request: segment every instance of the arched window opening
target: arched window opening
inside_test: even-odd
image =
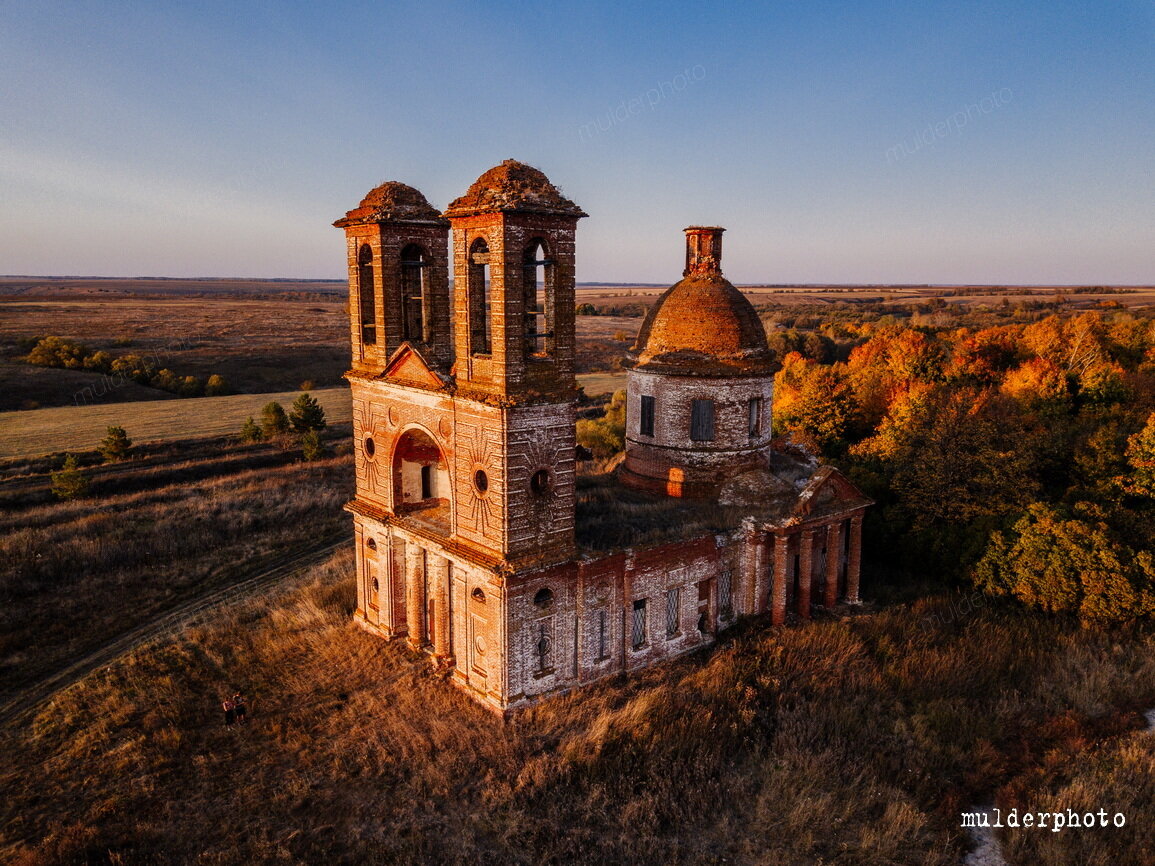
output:
[[[532,241],[525,251],[523,257],[523,280],[525,323],[525,353],[527,358],[548,358],[554,355],[555,348],[554,261],[547,256],[544,241],[539,238]]]
[[[375,344],[377,339],[375,304],[375,294],[373,264],[373,254],[370,246],[366,244],[361,246],[358,255],[358,291],[361,333],[362,345],[368,345]]]
[[[534,605],[541,609],[546,609],[552,604],[554,596],[551,590],[547,587],[539,590],[536,594],[533,601]]]
[[[478,238],[470,248],[468,268],[468,295],[471,353],[475,355],[488,355],[492,352],[491,337],[491,319],[489,277],[489,249],[484,239]]]
[[[411,429],[404,433],[398,441],[393,458],[394,511],[398,514],[420,513],[421,521],[448,525],[450,486],[448,466],[438,445],[427,433],[419,429]]]
[[[413,342],[426,342],[428,338],[426,330],[428,323],[428,275],[429,257],[423,248],[414,243],[405,247],[401,253],[401,292],[403,339]]]
[[[471,596],[476,602],[484,604],[486,601],[486,597],[484,591],[479,587],[477,587],[472,590]]]

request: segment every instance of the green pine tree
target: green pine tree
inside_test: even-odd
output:
[[[82,496],[87,492],[90,482],[80,469],[77,459],[74,455],[68,454],[61,469],[51,474],[51,489],[54,495],[63,500],[71,500]]]
[[[246,443],[253,443],[262,441],[264,437],[260,426],[256,424],[252,416],[249,416],[242,428],[240,434],[240,441]]]
[[[292,405],[289,416],[293,429],[298,433],[303,433],[322,430],[326,427],[325,414],[323,409],[315,398],[304,392],[298,396]]]
[[[262,433],[267,440],[287,432],[290,427],[289,419],[281,405],[274,400],[265,405],[261,412],[262,421],[261,426]]]
[[[108,426],[107,434],[101,442],[99,448],[100,452],[104,458],[105,462],[119,461],[128,457],[133,443],[128,437],[123,427],[117,426]]]
[[[319,459],[327,454],[327,450],[321,438],[318,430],[309,430],[301,436],[301,443],[302,453],[305,459],[311,461]]]

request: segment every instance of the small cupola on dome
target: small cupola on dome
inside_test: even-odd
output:
[[[448,225],[439,212],[432,206],[421,192],[413,187],[396,181],[389,181],[381,184],[369,191],[356,208],[346,213],[345,217],[335,221],[333,225],[340,228],[362,224],[411,222]]]
[[[581,217],[588,216],[581,208],[561,194],[544,173],[533,167],[512,159],[507,159],[498,165],[486,171],[472,184],[464,195],[454,200],[444,212],[445,217],[459,217],[491,212],[526,212]]]
[[[634,369],[683,375],[736,376],[768,374],[773,368],[773,355],[768,346],[765,329],[750,301],[721,274],[721,245],[723,228],[714,226],[691,226],[686,229],[686,255],[683,279],[666,291],[651,308],[628,355],[628,362]]]

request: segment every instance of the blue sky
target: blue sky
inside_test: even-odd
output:
[[[727,226],[724,271],[735,282],[1155,283],[1155,0],[1082,2],[790,2],[549,4],[508,2],[71,2],[7,0],[0,7],[0,273],[337,278],[345,274],[343,235],[329,225],[383,179],[409,182],[442,208],[486,169],[509,156],[537,166],[591,215],[578,226],[579,280],[672,282],[680,276],[683,226],[703,223]]]

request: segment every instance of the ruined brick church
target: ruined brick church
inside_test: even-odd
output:
[[[452,681],[484,704],[502,711],[707,645],[742,615],[768,613],[774,624],[811,617],[812,607],[858,602],[862,515],[870,503],[841,473],[770,437],[773,358],[761,323],[751,303],[721,274],[721,227],[688,227],[684,276],[653,304],[628,355],[625,459],[613,473],[583,474],[576,458],[575,301],[575,232],[583,212],[536,169],[509,159],[486,172],[441,214],[414,187],[384,182],[334,225],[346,231],[349,274],[356,495],[347,507],[356,522],[357,623],[387,638],[405,638],[450,672]]]

